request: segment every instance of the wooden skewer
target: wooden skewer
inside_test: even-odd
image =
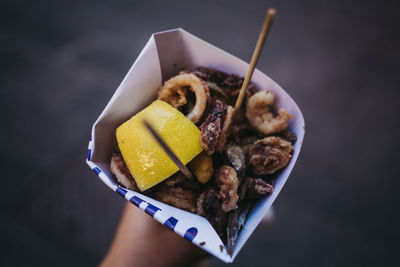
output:
[[[270,28],[271,26],[276,13],[276,9],[271,8],[269,9],[268,9],[266,17],[264,21],[263,26],[256,45],[250,64],[249,69],[246,75],[245,79],[241,88],[240,93],[235,104],[235,111],[236,111],[241,107],[245,94],[245,92],[249,84],[255,68],[262,49]]]
[[[180,160],[167,144],[165,142],[162,138],[150,124],[147,120],[143,120],[143,122],[145,126],[150,132],[154,138],[157,142],[182,172],[188,179],[193,180],[194,180],[194,176],[193,175],[190,171]]]

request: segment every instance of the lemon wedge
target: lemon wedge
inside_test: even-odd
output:
[[[166,179],[179,170],[175,164],[158,144],[150,133],[145,127],[142,119],[146,119],[163,139],[182,162],[186,164],[202,151],[200,143],[200,132],[196,125],[190,120],[184,116],[181,112],[164,101],[156,100],[151,104],[117,128],[116,132],[116,136],[119,148],[126,163],[140,190],[143,191],[152,187]]]

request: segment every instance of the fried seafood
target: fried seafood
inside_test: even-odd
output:
[[[232,106],[228,105],[226,108],[226,114],[225,119],[223,123],[221,132],[218,143],[216,148],[217,152],[222,153],[223,153],[226,143],[232,121],[234,110]]]
[[[221,200],[221,207],[224,212],[228,212],[232,210],[237,208],[238,194],[238,187],[239,183],[236,171],[231,166],[223,165],[216,171],[215,176],[216,183],[219,187],[219,196]]]
[[[247,187],[246,192],[246,197],[250,199],[259,199],[267,195],[272,194],[273,190],[273,185],[264,181],[263,179],[257,178],[246,177],[244,181]]]
[[[221,207],[221,203],[218,192],[215,188],[208,187],[200,194],[197,200],[197,213],[205,218],[209,221],[220,237],[224,237],[226,221],[227,213],[224,212]]]
[[[200,134],[195,138],[203,150],[186,165],[197,179],[189,180],[179,171],[143,193],[172,206],[199,214],[208,220],[222,240],[226,240],[228,254],[232,252],[240,230],[244,225],[251,208],[258,200],[273,193],[275,173],[286,166],[290,160],[294,151],[292,144],[296,142],[296,136],[287,129],[291,115],[287,113],[285,109],[279,109],[277,118],[270,112],[270,107],[274,102],[274,95],[267,91],[258,91],[254,85],[250,84],[246,91],[246,106],[237,110],[233,120],[234,109],[232,105],[237,97],[245,78],[234,75],[230,75],[213,69],[201,67],[192,72],[186,70],[166,81],[159,91],[158,98],[169,103],[177,109],[193,122],[197,124],[195,128],[200,128]],[[110,168],[117,178],[118,182],[128,189],[139,191],[133,178],[120,153],[113,153],[111,160]]]
[[[251,172],[256,175],[262,175],[273,174],[278,170],[284,168],[289,162],[294,151],[294,149],[291,143],[279,137],[271,136],[257,141],[252,145],[250,147],[248,153],[248,165]]]
[[[297,140],[297,136],[292,132],[288,130],[281,132],[276,135],[279,137],[280,137],[285,140],[289,142],[293,145]]]
[[[230,105],[232,104],[232,102],[231,98],[227,95],[225,91],[220,88],[216,83],[212,82],[206,81],[206,83],[210,91],[210,94],[216,96],[222,97],[222,100],[226,103]]]
[[[157,200],[173,206],[179,208],[192,212],[196,212],[197,208],[196,206],[197,198],[197,194],[195,191],[176,185],[172,186],[168,186],[164,184],[154,193],[154,198]]]
[[[287,113],[285,109],[281,108],[278,112],[279,115],[276,118],[270,111],[269,106],[273,104],[274,100],[274,96],[270,91],[263,90],[256,93],[250,97],[247,101],[246,107],[246,111],[245,115],[252,127],[266,135],[282,131],[287,129],[289,121],[291,115]]]
[[[234,102],[238,96],[241,88],[244,81],[244,78],[234,74],[228,75],[227,73],[219,71],[215,69],[203,67],[198,67],[193,73],[205,81],[209,81],[215,83],[218,87],[222,89],[229,98],[231,102]],[[253,83],[250,83],[246,91],[246,95],[248,96],[253,95],[256,89]]]
[[[209,99],[209,90],[205,82],[197,77],[196,75],[189,73],[184,73],[176,76],[166,81],[159,91],[158,98],[166,102],[170,103],[173,107],[178,108],[184,106],[187,102],[186,94],[188,89],[194,93],[196,97],[196,102],[192,110],[186,115],[189,119],[195,123],[199,122],[206,108],[208,97]]]
[[[219,100],[216,100],[213,108],[203,124],[200,127],[201,131],[200,136],[200,140],[202,147],[206,150],[208,155],[213,155],[216,149],[220,153],[222,153],[224,148],[232,119],[233,112],[233,108],[230,106],[225,104]]]
[[[224,81],[228,76],[227,74],[221,71],[216,70],[211,68],[203,67],[199,67],[195,69],[194,74],[200,78],[206,81],[211,81],[215,83],[220,86],[221,85],[222,85]]]
[[[114,174],[118,182],[124,186],[128,189],[136,191],[138,191],[138,188],[127,166],[124,161],[123,156],[119,153],[113,153],[111,158],[110,167],[111,172]]]
[[[173,186],[179,184],[183,182],[187,179],[184,174],[180,171],[178,172],[169,178],[165,180],[165,184],[168,186]]]
[[[225,151],[225,155],[229,162],[238,174],[242,174],[245,168],[245,157],[244,152],[241,147],[232,143],[231,143],[226,146]]]

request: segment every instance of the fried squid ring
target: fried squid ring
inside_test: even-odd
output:
[[[173,77],[164,83],[164,84],[160,89],[158,96],[158,98],[170,104],[176,108],[183,106],[187,103],[186,92],[185,87],[188,87],[190,91],[194,92],[196,98],[196,102],[193,109],[185,116],[195,123],[199,122],[206,108],[207,101],[209,97],[209,89],[205,82],[192,73],[184,73]]]
[[[270,91],[263,90],[256,93],[249,98],[246,105],[246,111],[245,115],[248,120],[253,128],[264,134],[270,134],[282,131],[288,128],[289,119],[293,116],[288,114],[286,110],[282,108],[278,111],[278,116],[276,117],[271,113],[269,109],[269,105],[272,105],[274,101],[274,96]]]

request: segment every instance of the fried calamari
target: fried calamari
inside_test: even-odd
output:
[[[250,147],[248,153],[248,164],[249,168],[253,174],[262,176],[263,175],[272,174],[286,166],[290,160],[293,153],[294,149],[291,143],[279,137],[271,136],[257,141],[252,145]]]
[[[228,135],[233,113],[233,108],[230,106],[225,104],[219,100],[216,100],[213,108],[203,124],[200,127],[201,131],[200,136],[200,142],[202,146],[207,152],[208,155],[213,155],[216,149],[220,153],[222,153],[226,142],[226,139]]]
[[[218,87],[222,89],[229,98],[230,103],[234,103],[239,94],[241,88],[244,81],[244,78],[234,74],[228,74],[212,68],[198,67],[193,73],[203,80],[215,83]],[[246,91],[246,95],[250,96],[255,93],[256,89],[253,83],[250,83]]]
[[[223,237],[225,232],[225,227],[226,223],[227,213],[223,211],[221,205],[221,201],[218,193],[216,189],[212,187],[208,187],[200,194],[197,200],[197,213],[205,218],[209,221],[220,237]]]
[[[274,96],[271,92],[263,90],[256,93],[250,97],[247,101],[246,107],[246,111],[245,115],[252,127],[253,127],[260,132],[267,135],[285,130],[288,126],[289,120],[291,117],[284,108],[279,109],[278,114],[279,114],[276,118],[271,112],[269,106],[274,103]]]
[[[245,181],[243,182],[245,183],[247,187],[246,192],[246,197],[250,199],[259,199],[270,194],[272,194],[273,190],[273,185],[264,181],[263,179],[257,178],[246,177]]]
[[[209,99],[209,90],[205,82],[193,74],[189,73],[184,73],[176,76],[166,81],[159,91],[158,98],[170,104],[176,108],[183,106],[187,103],[187,97],[186,99],[187,90],[194,92],[196,98],[196,102],[192,110],[185,116],[195,123],[199,122],[206,108],[208,97]]]
[[[230,163],[237,173],[241,175],[245,169],[245,157],[243,149],[239,146],[234,144],[235,143],[231,143],[226,146],[225,151],[225,155],[229,163]]]
[[[169,186],[163,183],[158,190],[154,192],[154,198],[157,200],[173,206],[179,208],[192,212],[196,212],[197,208],[196,204],[197,200],[197,193],[194,191],[177,185]]]
[[[216,183],[219,187],[219,196],[221,200],[221,207],[224,212],[229,212],[229,211],[237,208],[238,194],[238,189],[239,183],[236,171],[231,166],[223,165],[216,171],[215,176]]]

